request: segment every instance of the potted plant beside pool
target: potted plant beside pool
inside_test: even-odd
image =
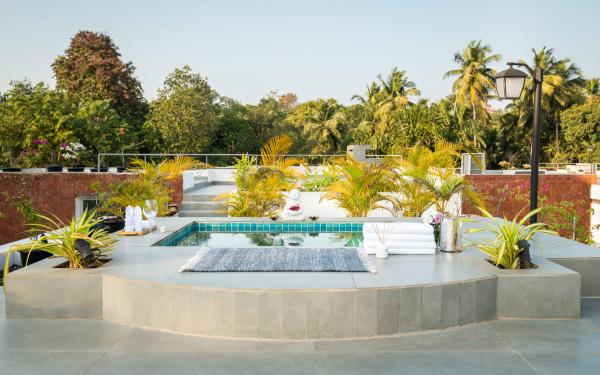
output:
[[[543,223],[526,224],[529,219],[534,215],[540,212],[541,208],[531,211],[520,219],[518,213],[512,220],[495,218],[483,208],[479,208],[486,220],[481,220],[482,228],[469,229],[469,233],[487,232],[493,235],[493,239],[484,239],[479,242],[472,244],[477,248],[488,256],[488,262],[502,269],[518,269],[537,268],[537,266],[531,262],[531,258],[529,252],[529,243],[535,234],[543,233],[559,235],[554,231],[547,229],[547,225]]]
[[[108,254],[112,249],[116,241],[107,231],[99,227],[100,220],[96,217],[95,213],[86,211],[78,218],[73,218],[68,222],[64,222],[55,216],[49,217],[37,214],[39,222],[28,224],[32,229],[43,234],[26,243],[12,246],[7,252],[23,252],[30,253],[37,250],[44,251],[56,256],[65,258],[64,267],[72,269],[97,267],[106,262]],[[5,257],[4,274],[5,278],[9,267],[9,257]]]

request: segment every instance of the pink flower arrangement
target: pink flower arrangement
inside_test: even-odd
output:
[[[291,211],[299,211],[301,207],[299,206],[301,205],[296,204],[289,207],[290,212]]]
[[[431,225],[440,225],[442,223],[443,219],[443,215],[440,213],[438,213],[432,218]]]

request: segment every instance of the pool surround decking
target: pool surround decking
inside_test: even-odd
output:
[[[579,317],[582,285],[585,296],[600,296],[600,289],[595,272],[600,264],[600,251],[559,237],[541,235],[533,245],[534,261],[541,267],[530,270],[500,270],[487,262],[482,254],[470,248],[460,254],[398,255],[383,259],[372,258],[377,270],[377,274],[361,273],[256,272],[248,273],[178,273],[179,267],[196,253],[197,247],[164,247],[151,245],[198,218],[160,218],[160,224],[168,227],[168,233],[155,233],[141,237],[120,237],[110,262],[97,269],[73,270],[52,268],[62,259],[49,259],[10,274],[7,283],[7,318],[36,318],[51,319],[78,318],[101,319],[147,328],[203,336],[274,339],[312,339],[372,337],[443,328],[503,318],[575,319]],[[349,222],[356,219],[321,219],[325,221]],[[466,241],[486,234],[467,234]],[[201,221],[223,221],[224,218],[205,219]],[[234,221],[243,221],[248,219],[224,219]]]

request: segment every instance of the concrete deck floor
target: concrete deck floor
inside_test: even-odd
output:
[[[600,367],[600,299],[588,298],[582,300],[582,320],[503,320],[424,333],[376,339],[323,341],[276,341],[234,340],[193,337],[140,329],[98,320],[4,320],[4,296],[0,293],[0,374],[52,375],[90,374],[261,374],[467,374],[598,374]]]

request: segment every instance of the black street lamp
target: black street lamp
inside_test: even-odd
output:
[[[508,62],[509,68],[495,75],[496,87],[499,99],[516,99],[520,98],[526,80],[527,74],[518,69],[514,69],[513,66],[521,66],[526,68],[533,81],[534,101],[533,136],[532,143],[530,164],[531,168],[530,187],[530,211],[537,209],[538,203],[539,167],[540,139],[541,115],[542,117],[541,108],[543,71],[539,66],[535,70],[524,63],[520,63]],[[537,214],[531,216],[530,223],[537,223]]]

